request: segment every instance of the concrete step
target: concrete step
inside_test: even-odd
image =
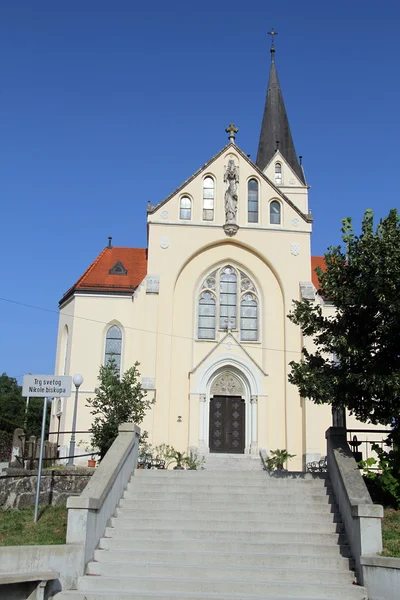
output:
[[[177,593],[189,594],[201,596],[201,594],[215,594],[233,598],[243,598],[243,594],[252,595],[259,598],[265,598],[265,593],[283,597],[291,596],[310,597],[325,599],[339,598],[349,600],[367,600],[365,590],[349,584],[327,584],[323,583],[316,585],[309,583],[293,583],[269,580],[253,582],[234,579],[228,581],[217,579],[213,580],[181,579],[138,577],[106,577],[86,576],[78,578],[78,590],[85,592],[96,591],[119,593],[148,593],[161,592],[165,595],[169,593],[172,597]]]
[[[228,478],[209,479],[205,478],[194,479],[190,478],[184,479],[165,478],[165,480],[157,478],[132,477],[128,484],[128,489],[152,490],[155,491],[158,489],[167,490],[192,490],[196,491],[200,488],[206,487],[229,489],[232,493],[237,489],[239,493],[244,489],[257,492],[257,488],[264,490],[282,494],[291,491],[300,495],[305,491],[316,492],[327,489],[331,490],[330,482],[307,480],[308,481],[279,480],[271,481],[266,478],[260,479],[249,479],[245,480]]]
[[[343,570],[352,568],[352,560],[339,555],[324,554],[320,551],[325,547],[315,547],[314,554],[290,554],[291,549],[289,545],[286,549],[276,548],[270,555],[260,551],[256,553],[242,548],[240,552],[225,552],[212,550],[202,551],[174,551],[171,547],[162,551],[150,549],[123,550],[119,548],[112,551],[101,549],[95,551],[94,560],[98,562],[112,564],[116,563],[134,565],[140,564],[151,565],[159,564],[209,566],[230,566],[237,565],[245,567],[291,568],[328,569]]]
[[[218,518],[228,514],[231,518],[250,518],[252,515],[257,516],[263,515],[265,512],[272,513],[320,514],[329,514],[338,513],[338,508],[336,504],[329,503],[327,500],[323,501],[305,502],[288,502],[268,501],[260,502],[256,504],[250,502],[242,503],[239,508],[236,503],[226,502],[223,506],[205,501],[201,502],[192,502],[190,505],[183,502],[176,503],[172,502],[160,502],[151,504],[144,502],[136,502],[129,498],[122,498],[119,504],[119,510],[123,509],[127,511],[135,511],[136,514],[156,515],[161,513],[164,516],[170,515],[175,518],[179,516],[190,515],[204,515],[208,517],[210,514],[214,518]]]
[[[301,490],[311,488],[323,489],[326,485],[327,481],[313,480],[298,481],[294,480],[271,480],[266,477],[262,478],[257,478],[237,479],[229,477],[211,478],[203,476],[196,478],[183,476],[176,478],[171,478],[167,477],[163,478],[149,477],[150,478],[141,477],[132,477],[129,483],[146,490],[158,487],[162,485],[162,489],[192,488],[196,489],[207,486],[230,488],[243,489],[243,488],[252,490],[256,488],[261,488],[265,489],[277,487],[282,490],[288,488],[296,489],[301,494]]]
[[[117,516],[110,519],[110,526],[118,529],[125,528],[136,529],[141,528],[150,530],[157,529],[168,531],[173,530],[196,530],[200,529],[204,532],[212,531],[216,532],[229,530],[254,532],[285,531],[312,531],[334,532],[342,530],[340,517],[332,514],[310,515],[298,515],[291,513],[280,513],[259,515],[254,519],[244,519],[231,520],[228,515],[227,519],[207,518],[206,514],[202,519],[192,515],[175,518],[168,518],[169,515],[153,517],[146,515],[141,517],[129,509],[116,509]]]
[[[268,492],[264,492],[248,494],[238,494],[234,493],[230,494],[222,493],[205,494],[197,492],[183,492],[163,494],[161,491],[145,494],[137,491],[126,490],[122,498],[129,499],[135,503],[156,503],[160,502],[193,504],[202,503],[207,503],[207,506],[229,504],[239,505],[251,504],[256,505],[281,501],[283,502],[298,503],[300,500],[298,495],[290,493],[284,494],[272,494]],[[315,494],[302,493],[301,496],[301,502],[311,502],[312,498],[316,498]],[[333,501],[333,497],[325,493],[318,494],[317,498],[326,501]]]
[[[228,469],[233,472],[237,470],[249,472],[263,470],[263,465],[260,456],[223,454],[219,453],[217,454],[209,454],[205,455],[205,463],[204,468],[208,471],[222,471]]]
[[[216,531],[212,529],[204,530],[175,527],[169,528],[153,529],[122,526],[118,527],[107,527],[104,536],[123,539],[133,539],[150,540],[159,539],[182,540],[206,540],[225,541],[229,540],[240,541],[262,542],[266,543],[275,542],[299,542],[320,544],[331,543],[346,543],[345,537],[341,530],[335,531],[337,525],[323,526],[322,530],[311,526],[305,527],[300,524],[298,529],[291,527],[287,529],[276,527],[265,528],[265,531],[261,531],[258,523],[254,530],[246,529],[242,530],[230,529]]]
[[[268,502],[275,503],[299,503],[299,497],[298,493],[290,492],[283,494],[279,492],[272,493],[271,490],[266,490],[256,494],[249,495],[225,494],[212,494],[212,499],[213,503],[218,502],[218,505],[223,503],[243,505]],[[172,497],[159,491],[154,492],[150,495],[146,495],[127,489],[123,495],[123,499],[129,499],[137,505],[149,505],[162,502],[176,503],[176,501],[194,504],[203,503],[210,507],[210,500],[208,496],[196,493],[180,492]],[[325,490],[302,494],[302,502],[321,502],[328,503],[334,501],[334,496]]]
[[[267,506],[261,511],[235,511],[229,510],[225,511],[200,511],[190,510],[174,511],[162,513],[161,511],[145,511],[141,517],[136,509],[122,507],[116,509],[114,519],[120,519],[125,522],[141,524],[149,524],[149,526],[162,526],[163,523],[168,523],[173,522],[174,526],[180,522],[184,528],[189,522],[198,524],[197,526],[203,527],[204,522],[211,523],[225,523],[225,528],[229,525],[233,527],[240,523],[251,523],[270,524],[278,522],[300,522],[304,524],[329,523],[341,523],[341,515],[337,512],[333,513],[326,509],[323,511],[316,511],[312,514],[298,510],[279,508],[269,511]]]
[[[288,595],[283,589],[284,595],[270,595],[267,590],[261,597],[252,595],[240,594],[239,596],[230,594],[228,595],[214,594],[182,593],[144,592],[136,593],[122,592],[84,592],[72,590],[59,593],[55,598],[58,600],[262,600],[293,600],[367,600],[366,589],[354,585],[358,591],[356,595],[346,596],[343,595],[343,586],[339,590],[335,590],[328,596],[313,595],[303,596]]]
[[[178,479],[187,478],[197,479],[201,477],[216,480],[222,477],[238,480],[257,479],[264,479],[269,475],[264,471],[232,471],[228,469],[217,473],[201,469],[195,470],[176,471],[171,469],[138,469],[133,472],[133,477],[138,477],[147,479],[151,478],[152,479],[157,478],[161,479],[170,478]]]
[[[337,584],[354,583],[354,574],[349,570],[319,569],[278,567],[274,568],[265,567],[261,569],[258,567],[233,565],[229,566],[211,566],[185,565],[184,574],[181,566],[173,564],[157,565],[144,563],[140,564],[112,563],[93,562],[88,563],[86,573],[90,575],[96,575],[110,577],[128,577],[134,579],[144,574],[150,579],[163,578],[170,580],[179,580],[183,575],[185,579],[197,580],[201,582],[212,580],[230,581],[234,579],[249,583],[274,581],[322,584],[331,583]]]
[[[245,480],[250,479],[254,480],[263,479],[271,483],[282,483],[293,482],[302,483],[309,482],[320,483],[329,480],[327,473],[282,472],[257,471],[253,472],[225,470],[216,472],[204,470],[171,470],[173,469],[152,470],[140,469],[133,472],[132,478],[137,477],[149,480],[149,479],[160,478],[162,479],[171,478],[182,480],[196,480],[204,478],[216,481],[220,479],[241,480]]]
[[[322,540],[320,534],[310,540],[310,536],[302,534],[284,534],[270,534],[266,540],[256,541],[253,535],[250,542],[247,538],[241,541],[234,537],[224,540],[189,538],[180,539],[162,538],[144,539],[135,535],[131,537],[126,536],[104,537],[99,541],[99,549],[106,549],[111,557],[118,551],[127,552],[155,553],[180,553],[186,555],[190,553],[202,552],[212,556],[216,553],[226,554],[235,553],[246,553],[267,556],[273,554],[281,556],[285,554],[290,555],[328,557],[350,557],[350,550],[343,536],[323,534]]]

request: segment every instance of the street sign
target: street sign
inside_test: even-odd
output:
[[[52,398],[59,397],[67,397],[71,396],[72,376],[46,375],[24,375],[23,380],[23,385],[22,396],[31,398],[34,397],[48,397]]]

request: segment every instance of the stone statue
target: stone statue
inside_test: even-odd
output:
[[[225,207],[226,223],[236,223],[236,218],[238,199],[237,188],[237,184],[239,180],[239,171],[238,167],[236,167],[233,159],[229,159],[228,164],[226,168],[224,178],[224,182],[228,183],[227,189],[225,193]]]

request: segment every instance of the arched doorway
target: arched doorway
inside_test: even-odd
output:
[[[246,423],[245,390],[242,381],[231,371],[226,370],[219,374],[212,384],[210,391],[209,414],[209,448],[211,453],[226,453],[243,454],[245,451],[246,439]]]

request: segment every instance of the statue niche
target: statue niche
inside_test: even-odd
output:
[[[239,228],[236,222],[238,199],[237,185],[239,181],[239,169],[235,164],[233,159],[229,159],[227,167],[225,169],[224,180],[228,185],[228,186],[225,192],[225,216],[226,220],[223,227],[225,232],[228,236],[232,236],[236,234]]]

